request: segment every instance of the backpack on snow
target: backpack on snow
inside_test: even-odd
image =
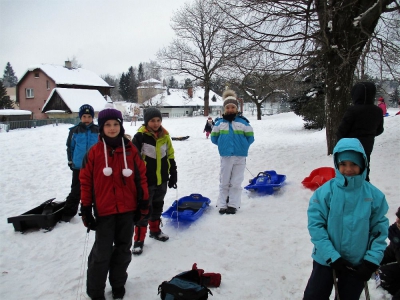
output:
[[[193,270],[183,272],[175,276],[169,281],[165,281],[160,284],[158,288],[158,292],[162,300],[203,300],[208,299],[208,294],[213,295],[211,291],[206,287],[200,284],[200,276],[198,270]]]

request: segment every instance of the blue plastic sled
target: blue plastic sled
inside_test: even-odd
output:
[[[170,208],[161,215],[166,218],[170,218],[172,221],[187,222],[192,222],[198,219],[204,212],[208,207],[211,202],[209,198],[204,197],[200,194],[191,194],[190,196],[186,196],[181,198],[173,203]]]
[[[244,187],[248,191],[271,195],[282,187],[286,179],[285,175],[276,174],[275,170],[270,170],[268,171],[260,172],[257,176],[249,181],[250,184]]]

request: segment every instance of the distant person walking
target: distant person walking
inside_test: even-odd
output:
[[[212,131],[212,129],[215,124],[211,117],[207,117],[209,118],[207,120],[204,128],[203,133],[205,132],[206,134],[206,138],[208,139],[210,134]]]
[[[351,91],[351,94],[353,105],[349,107],[345,113],[336,133],[338,141],[343,138],[356,138],[361,142],[367,157],[368,162],[366,180],[370,181],[369,175],[370,173],[370,158],[373,148],[375,137],[383,133],[384,129],[383,126],[384,122],[383,117],[382,110],[374,104],[376,92],[376,87],[374,83],[370,82],[359,82],[354,85]]]
[[[383,116],[385,116],[387,113],[387,107],[383,97],[380,97],[378,100],[378,107],[381,108],[382,112],[383,112]]]

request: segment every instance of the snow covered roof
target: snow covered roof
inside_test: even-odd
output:
[[[39,64],[30,66],[21,78],[22,79],[29,71],[33,71],[37,69],[40,69],[56,82],[56,84],[69,84],[94,86],[111,87],[111,86],[95,73],[91,71],[80,68],[72,69],[67,68],[63,66],[48,64]]]
[[[190,98],[188,95],[187,89],[169,89],[170,95],[167,94],[167,91],[164,92],[155,96],[149,100],[144,102],[144,106],[157,106],[166,107],[170,106],[179,107],[183,107],[204,106],[204,88],[200,87],[194,87],[193,90],[193,98]],[[210,89],[209,98],[209,107],[223,107],[223,102],[222,97],[218,95]],[[216,102],[211,100],[215,94]]]
[[[42,110],[44,111],[46,106],[49,102],[54,93],[57,92],[64,102],[69,108],[73,112],[79,112],[79,108],[84,104],[88,104],[92,106],[95,112],[97,112],[103,109],[107,102],[100,92],[97,90],[78,89],[58,88],[53,89],[45,103]]]
[[[9,109],[0,109],[0,115],[4,115],[2,116],[9,115],[31,115],[32,113],[31,111],[25,110]]]
[[[153,78],[150,78],[150,79],[140,82],[140,84],[147,84],[154,83],[161,84],[161,81],[158,80]]]

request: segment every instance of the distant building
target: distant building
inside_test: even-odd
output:
[[[153,78],[140,82],[140,85],[137,87],[138,103],[142,104],[146,101],[159,94],[163,93],[167,89],[162,85],[161,81],[159,81]]]
[[[7,87],[6,90],[6,95],[10,97],[9,98],[13,103],[13,108],[15,109],[19,109],[17,105],[16,104],[16,87]]]
[[[194,88],[190,87],[187,89],[168,89],[146,101],[142,105],[144,109],[151,106],[159,108],[162,114],[167,117],[180,116],[191,116],[204,114],[204,88],[200,87],[196,87]],[[214,91],[210,90],[209,97],[209,115],[220,116],[223,112],[223,102],[222,97],[215,93]]]
[[[103,96],[98,90],[78,89],[58,88],[54,88],[48,98],[42,109],[42,113],[44,113],[50,118],[70,118],[79,117],[79,108],[84,104],[88,104],[93,107],[95,112],[95,116],[97,116],[98,112],[104,108],[107,102]]]
[[[17,84],[16,93],[16,101],[21,110],[30,110],[33,114],[33,119],[45,119],[49,116],[43,112],[44,104],[49,102],[49,96],[54,94],[54,88],[74,89],[87,90],[97,90],[102,97],[110,96],[110,91],[113,87],[108,84],[98,75],[91,71],[80,68],[71,68],[71,62],[66,61],[65,66],[61,66],[48,64],[42,64],[31,66],[21,78]],[[85,103],[85,99],[80,98],[81,105]],[[72,113],[67,110],[66,113]]]

